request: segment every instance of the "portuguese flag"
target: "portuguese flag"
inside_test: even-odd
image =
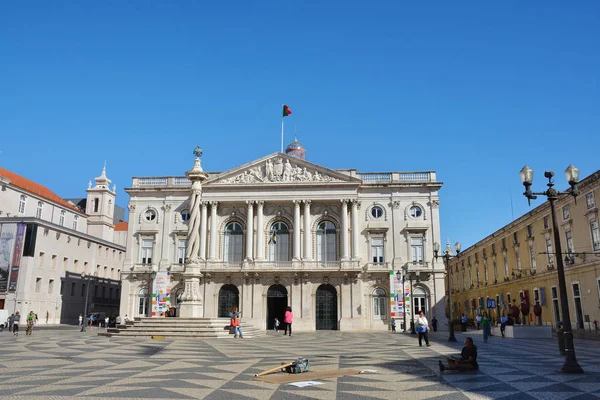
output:
[[[292,114],[292,112],[289,107],[290,106],[284,105],[283,104],[283,109],[282,116],[285,117],[291,114]]]

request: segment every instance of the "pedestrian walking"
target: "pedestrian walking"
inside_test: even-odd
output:
[[[466,332],[467,328],[467,318],[465,314],[463,312],[461,319],[461,328],[462,332]]]
[[[91,333],[92,329],[92,328],[94,320],[94,315],[90,314],[89,319],[89,329]]]
[[[392,332],[396,332],[396,324],[395,319],[392,319],[391,324],[391,328]]]
[[[435,316],[434,316],[431,323],[432,325],[433,331],[437,333],[438,321]]]
[[[26,332],[26,336],[32,334],[33,327],[35,322],[35,315],[32,310],[26,317],[27,327]]]
[[[505,337],[505,331],[506,325],[508,321],[508,317],[504,314],[506,313],[502,313],[501,322],[501,333],[502,337]]]
[[[481,325],[482,317],[479,313],[476,317],[477,330],[480,330],[481,329]]]
[[[13,327],[15,316],[14,314],[11,314],[8,319],[8,328],[9,332],[11,332],[13,331]]]
[[[83,316],[84,315],[80,314],[78,320],[78,327],[81,329],[83,326]]]
[[[21,312],[17,311],[14,318],[13,327],[13,335],[18,337],[19,331],[20,317],[20,313]]]
[[[284,317],[285,329],[284,334],[285,336],[288,332],[288,328],[289,330],[289,335],[291,338],[292,330],[292,326],[293,318],[292,307],[288,306],[285,313]]]
[[[277,332],[279,331],[280,322],[277,317],[275,317],[274,322],[274,331]]]
[[[419,346],[422,347],[422,341],[424,338],[427,348],[431,346],[428,339],[428,333],[430,330],[429,325],[427,319],[424,315],[424,311],[422,309],[419,313],[419,316],[417,320],[417,330],[418,334]]]
[[[491,331],[491,321],[486,312],[484,312],[482,318],[481,317],[481,322],[483,329],[483,334],[484,342],[487,342]]]
[[[109,318],[110,317],[106,316],[104,322],[105,320],[105,329],[107,332],[109,323]]]

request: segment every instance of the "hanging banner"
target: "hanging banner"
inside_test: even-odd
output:
[[[15,244],[13,254],[12,264],[10,277],[9,288],[8,287],[9,292],[16,292],[20,265],[21,264],[25,234],[26,228],[26,224],[20,222],[17,227],[17,231],[15,239]]]
[[[0,226],[0,293],[5,292],[8,290],[9,275],[11,263],[13,256],[14,245],[17,228],[17,224],[4,224]]]
[[[152,317],[158,317],[167,315],[171,306],[170,294],[171,290],[171,286],[170,271],[164,271],[162,272],[158,272],[154,280],[152,298]]]
[[[389,271],[390,291],[390,317],[396,319],[403,318],[406,312],[407,319],[411,317],[410,287],[409,283],[405,281],[404,291],[402,287],[402,271],[399,276],[393,271]]]

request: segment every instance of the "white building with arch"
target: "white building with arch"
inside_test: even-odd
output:
[[[422,298],[419,303],[430,318],[444,319],[444,269],[442,260],[433,258],[433,242],[440,242],[439,201],[438,192],[443,183],[436,181],[436,172],[359,172],[355,170],[332,170],[289,154],[275,153],[225,172],[203,173],[198,162],[188,176],[200,176],[192,189],[192,182],[184,176],[134,177],[130,188],[128,246],[122,277],[121,315],[152,316],[150,292],[154,303],[154,316],[160,315],[171,306],[171,313],[187,317],[227,317],[231,306],[238,306],[244,321],[260,328],[271,328],[275,317],[281,320],[286,307],[292,307],[295,330],[335,329],[346,330],[386,330],[390,324],[390,272],[403,271],[414,278],[413,286]],[[199,251],[190,253],[186,246],[189,236]],[[162,276],[162,287],[155,280]]]

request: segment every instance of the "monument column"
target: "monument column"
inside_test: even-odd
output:
[[[209,260],[215,261],[216,259],[217,232],[217,212],[218,202],[214,201],[210,203],[211,207],[210,230],[210,237],[209,256]]]
[[[201,260],[206,260],[206,249],[207,227],[207,208],[208,204],[205,200],[201,204],[201,212],[200,235],[200,249],[199,256]]]
[[[342,260],[348,260],[348,204],[348,200],[342,198],[341,203],[342,203],[341,220],[341,231],[342,229],[341,236]]]
[[[200,289],[200,277],[202,277],[200,270],[199,255],[200,239],[199,234],[200,230],[200,226],[202,187],[202,181],[206,179],[207,175],[202,169],[200,159],[203,151],[198,145],[194,151],[196,157],[194,167],[185,174],[192,183],[190,202],[191,215],[188,224],[188,230],[185,266],[183,274],[184,286],[184,292],[181,299],[180,316],[184,318],[199,318],[203,316],[203,310],[202,295]]]
[[[257,201],[257,230],[256,245],[256,249],[255,256],[256,260],[264,260],[264,236],[263,217],[263,213],[264,201],[260,200],[261,201]]]
[[[312,258],[311,223],[310,212],[310,208],[311,200],[304,200],[304,260],[311,260]]]
[[[247,217],[247,221],[246,244],[246,260],[253,260],[253,246],[254,226],[253,228],[254,218],[253,211],[254,201],[246,201],[248,206]]]
[[[301,233],[300,210],[300,200],[293,200],[294,206],[294,231],[293,236],[294,234],[293,241],[293,260],[300,260]]]
[[[359,258],[358,249],[359,238],[358,225],[358,219],[359,217],[358,212],[358,208],[360,204],[357,200],[353,200],[352,203],[351,215],[352,219],[352,259],[355,260]]]

